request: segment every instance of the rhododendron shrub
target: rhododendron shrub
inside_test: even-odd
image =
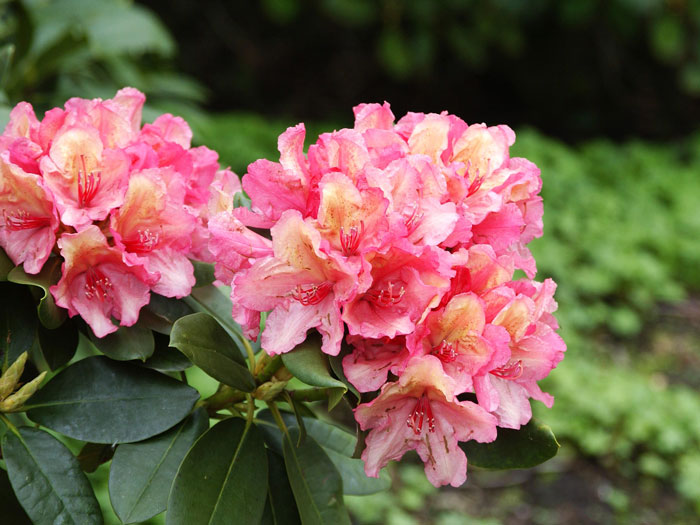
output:
[[[0,472],[3,520],[13,522],[101,524],[104,518],[86,474],[109,462],[109,501],[122,523],[140,523],[166,510],[167,525],[258,523],[350,524],[342,495],[364,495],[387,489],[392,481],[383,467],[415,450],[432,484],[461,486],[467,478],[467,463],[493,468],[529,468],[555,455],[558,446],[549,428],[531,420],[531,398],[550,406],[554,399],[537,385],[561,361],[565,347],[557,332],[553,281],[535,282],[536,267],[526,244],[542,233],[541,183],[537,166],[508,154],[516,136],[507,126],[468,125],[453,115],[410,113],[396,122],[387,103],[356,106],[354,127],[321,135],[306,151],[304,125],[291,127],[279,137],[280,161],[255,160],[242,178],[219,166],[217,154],[204,146],[192,147],[192,130],[182,118],[163,114],[147,125],[140,122],[145,95],[127,87],[108,100],[75,98],[37,118],[30,103],[17,104],[0,139],[0,443],[4,465]],[[187,381],[187,371],[196,366],[214,383],[211,396],[204,398]],[[355,417],[357,429],[346,429],[318,416],[320,400],[337,420]],[[62,436],[83,447],[77,456],[63,444]]]
[[[250,208],[229,208],[214,215],[209,243],[216,262],[218,276],[232,287],[233,316],[249,337],[258,337],[262,312],[269,312],[261,336],[262,347],[270,354],[288,353],[315,329],[322,337],[321,351],[338,357],[344,340],[349,348],[342,357],[343,374],[358,392],[376,392],[374,399],[356,406],[354,414],[361,428],[368,431],[363,457],[367,474],[374,477],[387,462],[414,448],[423,460],[429,480],[436,485],[461,485],[466,477],[466,458],[457,441],[493,442],[499,428],[517,429],[531,421],[531,397],[550,407],[554,399],[537,385],[562,359],[565,345],[557,333],[553,281],[533,282],[537,267],[526,245],[542,233],[541,181],[538,168],[526,159],[509,157],[515,134],[506,126],[469,125],[454,115],[410,113],[396,122],[387,103],[356,106],[354,127],[321,135],[304,154],[304,125],[289,128],[279,139],[280,162],[260,160],[250,165],[241,185],[250,198]],[[522,270],[528,277],[514,280],[514,270]],[[269,239],[259,233],[260,228],[269,228]]]

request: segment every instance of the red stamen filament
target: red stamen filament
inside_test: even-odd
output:
[[[159,232],[151,232],[148,228],[144,230],[137,230],[138,237],[123,240],[123,244],[128,252],[142,254],[151,252],[157,245],[159,241]]]
[[[305,306],[318,304],[327,296],[333,287],[332,283],[324,282],[319,284],[303,285],[297,285],[295,289],[291,292],[291,296]]]
[[[506,365],[493,370],[490,373],[500,378],[507,380],[515,380],[522,376],[523,371],[522,360],[518,360],[518,361],[509,365]]]
[[[113,287],[112,281],[97,269],[89,268],[86,273],[86,281],[84,287],[85,296],[89,301],[95,297],[101,302],[107,299],[110,291]]]
[[[83,168],[78,170],[78,203],[80,207],[87,206],[97,193],[101,180],[101,172],[97,171],[88,173],[84,155],[80,155],[82,167]]]
[[[3,210],[4,221],[7,229],[11,231],[15,231],[45,227],[50,225],[51,219],[47,217],[40,217],[32,216],[24,210],[19,210],[8,214]]]
[[[442,362],[447,363],[452,362],[456,359],[457,355],[456,346],[456,342],[448,342],[444,339],[440,344],[431,351],[431,354],[439,358]]]
[[[359,229],[355,226],[351,227],[347,233],[343,227],[340,228],[339,236],[340,234],[340,241],[343,253],[345,256],[349,256],[355,253],[360,243],[360,241],[364,233],[364,224],[361,220]]]
[[[427,422],[428,428],[428,432],[435,432],[435,420],[427,397],[424,393],[418,400],[413,410],[407,419],[407,426],[411,428],[416,436],[422,433],[424,421]]]
[[[485,180],[485,176],[479,176],[477,175],[471,183],[467,191],[467,197],[471,196],[477,192],[480,188]]]
[[[373,288],[364,294],[370,301],[379,306],[383,307],[387,307],[398,303],[405,293],[405,289],[402,285],[398,291],[394,291],[394,283],[389,282],[387,288],[379,290]]]
[[[412,210],[411,214],[405,221],[405,225],[407,229],[407,234],[409,235],[415,231],[424,216],[422,212],[418,213],[418,208],[416,205]]]

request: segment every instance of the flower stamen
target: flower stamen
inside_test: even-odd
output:
[[[78,169],[78,203],[81,208],[87,206],[97,193],[101,180],[101,171],[93,171],[88,173],[85,159],[85,155],[80,155],[82,169]]]
[[[112,290],[113,285],[110,279],[99,270],[94,268],[89,268],[86,273],[86,281],[84,287],[84,293],[86,298],[90,300],[96,297],[98,300],[102,302],[108,298],[110,290]]]
[[[432,349],[431,354],[439,358],[442,362],[447,363],[452,362],[456,359],[457,355],[456,346],[456,342],[448,342],[444,339],[438,346]]]
[[[356,226],[352,226],[346,233],[345,228],[341,226],[339,234],[341,247],[344,255],[347,256],[353,255],[359,247],[360,241],[364,233],[364,222],[361,220],[359,230]]]
[[[122,241],[125,247],[128,252],[142,254],[151,252],[157,245],[161,235],[157,232],[152,232],[147,227],[145,230],[137,229],[137,237],[133,237],[129,239],[125,239]]]
[[[509,380],[515,380],[522,376],[523,371],[522,360],[518,360],[517,362],[494,369],[490,373],[502,379]]]
[[[424,422],[426,422],[428,426],[428,432],[435,432],[435,420],[427,397],[424,393],[418,400],[413,410],[407,419],[407,426],[412,429],[415,435],[421,434]]]
[[[389,282],[386,288],[380,290],[372,289],[366,292],[365,295],[370,301],[379,306],[386,307],[396,304],[401,300],[405,293],[405,289],[402,285],[399,290],[395,290],[394,283]]]
[[[40,217],[29,215],[29,213],[24,210],[19,210],[8,214],[4,209],[3,211],[5,226],[9,231],[16,231],[39,228],[49,226],[51,222],[51,219],[47,217]]]
[[[291,296],[305,306],[319,304],[329,293],[333,287],[332,283],[326,281],[319,284],[301,285],[297,285],[295,289],[291,292]]]

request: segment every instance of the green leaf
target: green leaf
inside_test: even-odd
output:
[[[213,264],[193,260],[192,262],[194,269],[194,274],[196,281],[194,287],[200,287],[210,285],[215,281],[214,266]]]
[[[59,523],[81,525],[102,524],[103,520],[99,506],[89,482],[80,468],[78,461],[64,445],[45,431],[26,427],[19,427],[19,436],[9,431],[2,440],[3,455],[6,461],[9,478],[18,499],[34,523],[38,525]]]
[[[193,366],[190,360],[181,352],[176,349],[169,346],[169,337],[156,332],[154,334],[155,346],[155,350],[152,356],[143,363],[143,366],[157,370],[161,372],[178,372],[183,371]]]
[[[109,493],[113,508],[123,524],[144,521],[165,510],[171,486],[181,462],[198,437],[208,429],[209,421],[206,411],[200,408],[180,425],[163,434],[139,443],[118,445],[110,468],[109,485]]]
[[[347,390],[346,386],[340,381],[332,377],[330,373],[328,358],[320,349],[320,338],[314,335],[309,337],[290,352],[281,355],[285,366],[293,375],[308,385],[332,388],[332,393],[329,397],[329,410],[335,407]]]
[[[6,369],[20,355],[24,352],[30,350],[33,345],[36,336],[37,318],[33,300],[27,287],[7,282],[0,282],[0,356],[2,356],[2,370]]]
[[[463,442],[459,444],[466,454],[470,465],[491,469],[505,469],[530,468],[542,463],[556,455],[560,446],[550,428],[534,419],[518,430],[499,428],[497,439],[490,443],[480,443],[473,441]]]
[[[117,2],[101,2],[91,17],[84,17],[84,26],[91,49],[98,55],[117,55],[124,54],[155,53],[165,56],[169,56],[173,54],[175,46],[171,36],[158,18],[146,8],[136,4],[124,4]]]
[[[112,359],[122,361],[137,359],[144,361],[150,357],[154,352],[155,346],[154,338],[151,330],[139,323],[129,327],[122,326],[116,331],[101,338],[96,337],[90,330],[90,339],[97,349]]]
[[[255,426],[246,427],[244,420],[231,418],[217,424],[200,437],[184,459],[178,471],[170,493],[166,525],[227,525],[231,523],[256,525],[260,522],[266,502],[268,473],[267,456],[262,438]]]
[[[9,273],[15,266],[11,259],[10,259],[2,248],[0,248],[0,281],[6,281]]]
[[[43,291],[43,295],[40,300],[37,308],[39,319],[44,326],[49,329],[54,329],[61,325],[66,318],[66,310],[57,306],[52,295],[49,290],[51,286],[56,284],[60,278],[61,274],[61,258],[57,257],[50,257],[44,265],[39,273],[35,275],[27,274],[21,266],[16,267],[8,273],[7,279],[12,282],[19,284],[24,284],[39,288]]]
[[[208,313],[216,319],[226,330],[236,342],[243,355],[245,352],[245,348],[242,342],[244,338],[240,325],[233,320],[232,315],[232,304],[230,298],[230,288],[226,287],[218,287],[211,285],[192,289],[191,294],[182,299],[195,311]],[[255,343],[250,343],[255,350],[259,349],[259,345]]]
[[[205,313],[196,313],[181,318],[174,324],[170,338],[170,346],[176,347],[182,352],[196,365],[209,375],[221,382],[245,392],[252,392],[256,386],[254,378],[248,369],[241,353],[229,335],[213,317]]]
[[[151,292],[150,302],[140,312],[139,320],[146,326],[158,333],[168,335],[171,333],[172,325],[180,318],[186,315],[193,313],[193,309],[188,306],[184,301],[173,298],[168,298]]]
[[[357,399],[359,403],[361,397],[359,391],[349,381],[345,375],[342,363],[343,358],[351,352],[351,350],[344,342],[341,352],[336,356],[328,356],[329,362],[334,373],[338,378]]]
[[[0,508],[2,511],[3,520],[12,525],[31,525],[31,521],[17,499],[12,488],[6,471],[0,468]]]
[[[32,352],[32,358],[40,369],[48,369],[54,371],[68,363],[75,354],[79,341],[79,334],[77,326],[73,319],[69,319],[56,329],[50,330],[41,325],[38,326],[39,349],[40,356]]]
[[[199,396],[196,390],[170,377],[134,364],[114,361],[102,356],[92,356],[77,362],[63,370],[34,395],[25,407],[29,418],[36,422],[72,438],[98,443],[118,443],[139,441],[156,435],[170,428],[186,417]]]
[[[276,453],[268,449],[268,458],[269,474],[268,478],[269,488],[268,499],[271,522],[275,525],[296,525],[301,523],[293,493],[289,482],[283,457]]]
[[[386,471],[382,470],[378,478],[370,478],[365,473],[363,460],[352,457],[354,452],[357,440],[354,435],[333,424],[317,419],[305,417],[303,419],[306,431],[325,451],[342,477],[344,493],[350,495],[367,495],[386,490],[391,487],[391,479]],[[277,451],[282,451],[282,435],[277,428],[264,426],[264,433],[271,448]],[[295,418],[292,414],[283,412],[282,416],[288,428],[299,428]],[[272,414],[265,410],[257,416],[263,420],[273,422]]]
[[[283,446],[284,458],[289,480],[303,525],[350,524],[350,520],[343,502],[343,488],[341,476],[324,450],[310,435],[297,447],[299,432],[298,428],[292,428],[283,438]]]

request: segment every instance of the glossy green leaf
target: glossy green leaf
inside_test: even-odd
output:
[[[2,248],[0,248],[0,281],[6,281],[9,273],[15,266],[11,259],[10,259]]]
[[[269,487],[268,500],[270,517],[269,522],[275,525],[297,525],[301,523],[298,511],[292,490],[289,481],[283,457],[277,453],[268,449],[268,458],[269,474],[268,479]]]
[[[359,392],[346,377],[342,364],[343,358],[351,352],[351,349],[347,347],[344,342],[341,352],[336,356],[328,356],[329,362],[333,371],[336,376],[356,398],[359,402],[361,396]]]
[[[342,479],[335,466],[322,447],[310,435],[298,446],[296,446],[300,431],[296,428],[291,428],[288,436],[283,436],[283,446],[284,458],[289,480],[303,525],[350,524],[349,516],[343,502],[343,488]]]
[[[67,314],[66,310],[57,306],[52,295],[49,290],[51,286],[57,283],[61,275],[61,259],[58,257],[50,257],[44,265],[40,273],[35,275],[27,274],[21,266],[16,267],[8,273],[8,279],[9,281],[19,284],[25,284],[39,288],[43,293],[37,308],[39,319],[44,326],[49,329],[57,328],[66,318]]]
[[[480,443],[473,441],[464,442],[459,444],[466,454],[470,465],[491,469],[505,469],[530,468],[542,463],[556,455],[560,446],[550,428],[534,419],[518,430],[499,428],[497,439],[491,443]]]
[[[309,337],[290,352],[281,355],[285,366],[293,375],[308,385],[320,387],[328,387],[332,389],[332,393],[329,397],[329,410],[335,407],[347,390],[345,384],[331,376],[329,367],[328,356],[322,353],[320,347],[320,338],[314,335]]]
[[[196,288],[204,286],[211,285],[216,279],[214,271],[214,265],[212,264],[194,260],[190,262],[192,262],[194,269],[194,275],[196,281],[194,287]]]
[[[268,473],[267,456],[262,438],[255,426],[246,427],[245,421],[237,418],[231,418],[218,423],[198,439],[181,464],[170,493],[166,525],[228,525],[232,523],[257,525],[261,519],[266,501]]]
[[[200,408],[181,424],[163,434],[139,443],[118,445],[110,468],[109,485],[110,499],[115,512],[123,523],[133,523],[146,520],[165,510],[171,486],[181,462],[197,438],[208,429],[209,421],[206,411]]]
[[[50,330],[40,324],[38,327],[38,337],[39,343],[38,352],[40,356],[32,354],[32,359],[36,362],[40,369],[46,368],[53,371],[63,366],[69,362],[75,354],[79,341],[79,334],[76,322],[72,319],[68,319],[62,324],[58,328]]]
[[[217,287],[212,285],[193,288],[191,294],[183,299],[190,307],[196,311],[210,314],[222,325],[235,341],[242,353],[246,353],[242,342],[244,338],[240,325],[233,320],[232,315],[232,304],[230,298],[230,288],[226,287]],[[251,343],[251,345],[255,350],[259,349],[259,344]]]
[[[2,441],[3,455],[6,461],[9,478],[18,499],[33,522],[38,525],[58,523],[80,525],[99,524],[103,523],[102,514],[89,482],[80,468],[78,461],[65,446],[45,431],[27,427],[20,427],[18,436],[12,432],[7,432]]]
[[[146,368],[131,363],[117,362],[103,356],[92,356],[79,361],[64,369],[35,394],[25,406],[29,418],[36,422],[72,438],[98,443],[116,443],[140,441],[158,434],[170,428],[186,417],[199,396],[196,390],[175,379]]]
[[[169,335],[173,324],[180,318],[195,311],[182,300],[172,298],[168,298],[151,292],[150,302],[141,310],[139,318],[140,322],[154,331],[162,334]]]
[[[196,313],[181,318],[174,324],[170,338],[170,345],[180,350],[195,364],[212,377],[225,384],[246,392],[252,392],[255,388],[255,381],[247,366],[239,350],[229,335],[211,315],[204,313]]]
[[[169,346],[170,341],[169,336],[154,332],[155,350],[152,356],[143,363],[144,366],[163,372],[176,372],[183,371],[193,366],[190,360],[181,352],[176,349]]]
[[[2,359],[2,368],[6,369],[18,356],[32,347],[36,336],[37,318],[33,300],[29,291],[28,287],[8,282],[0,282],[0,355]]]
[[[137,359],[144,361],[150,357],[154,352],[155,346],[154,338],[151,330],[139,322],[135,325],[131,326],[120,326],[118,330],[101,338],[97,337],[90,331],[90,339],[97,349],[112,359],[121,361],[125,361]]]
[[[368,477],[365,473],[363,460],[352,457],[355,449],[357,439],[354,435],[333,424],[318,419],[303,417],[306,431],[325,451],[342,477],[344,493],[350,495],[366,495],[387,490],[391,485],[391,479],[385,470],[380,471],[380,476],[376,478]],[[282,451],[282,435],[279,429],[266,425],[263,429],[267,442],[272,449],[278,452]],[[283,412],[282,416],[288,428],[298,428],[295,417],[287,412]],[[267,411],[263,411],[257,416],[265,421],[274,422],[271,414]]]
[[[17,499],[10,483],[7,472],[0,468],[0,506],[4,522],[14,525],[31,525],[31,521]]]

